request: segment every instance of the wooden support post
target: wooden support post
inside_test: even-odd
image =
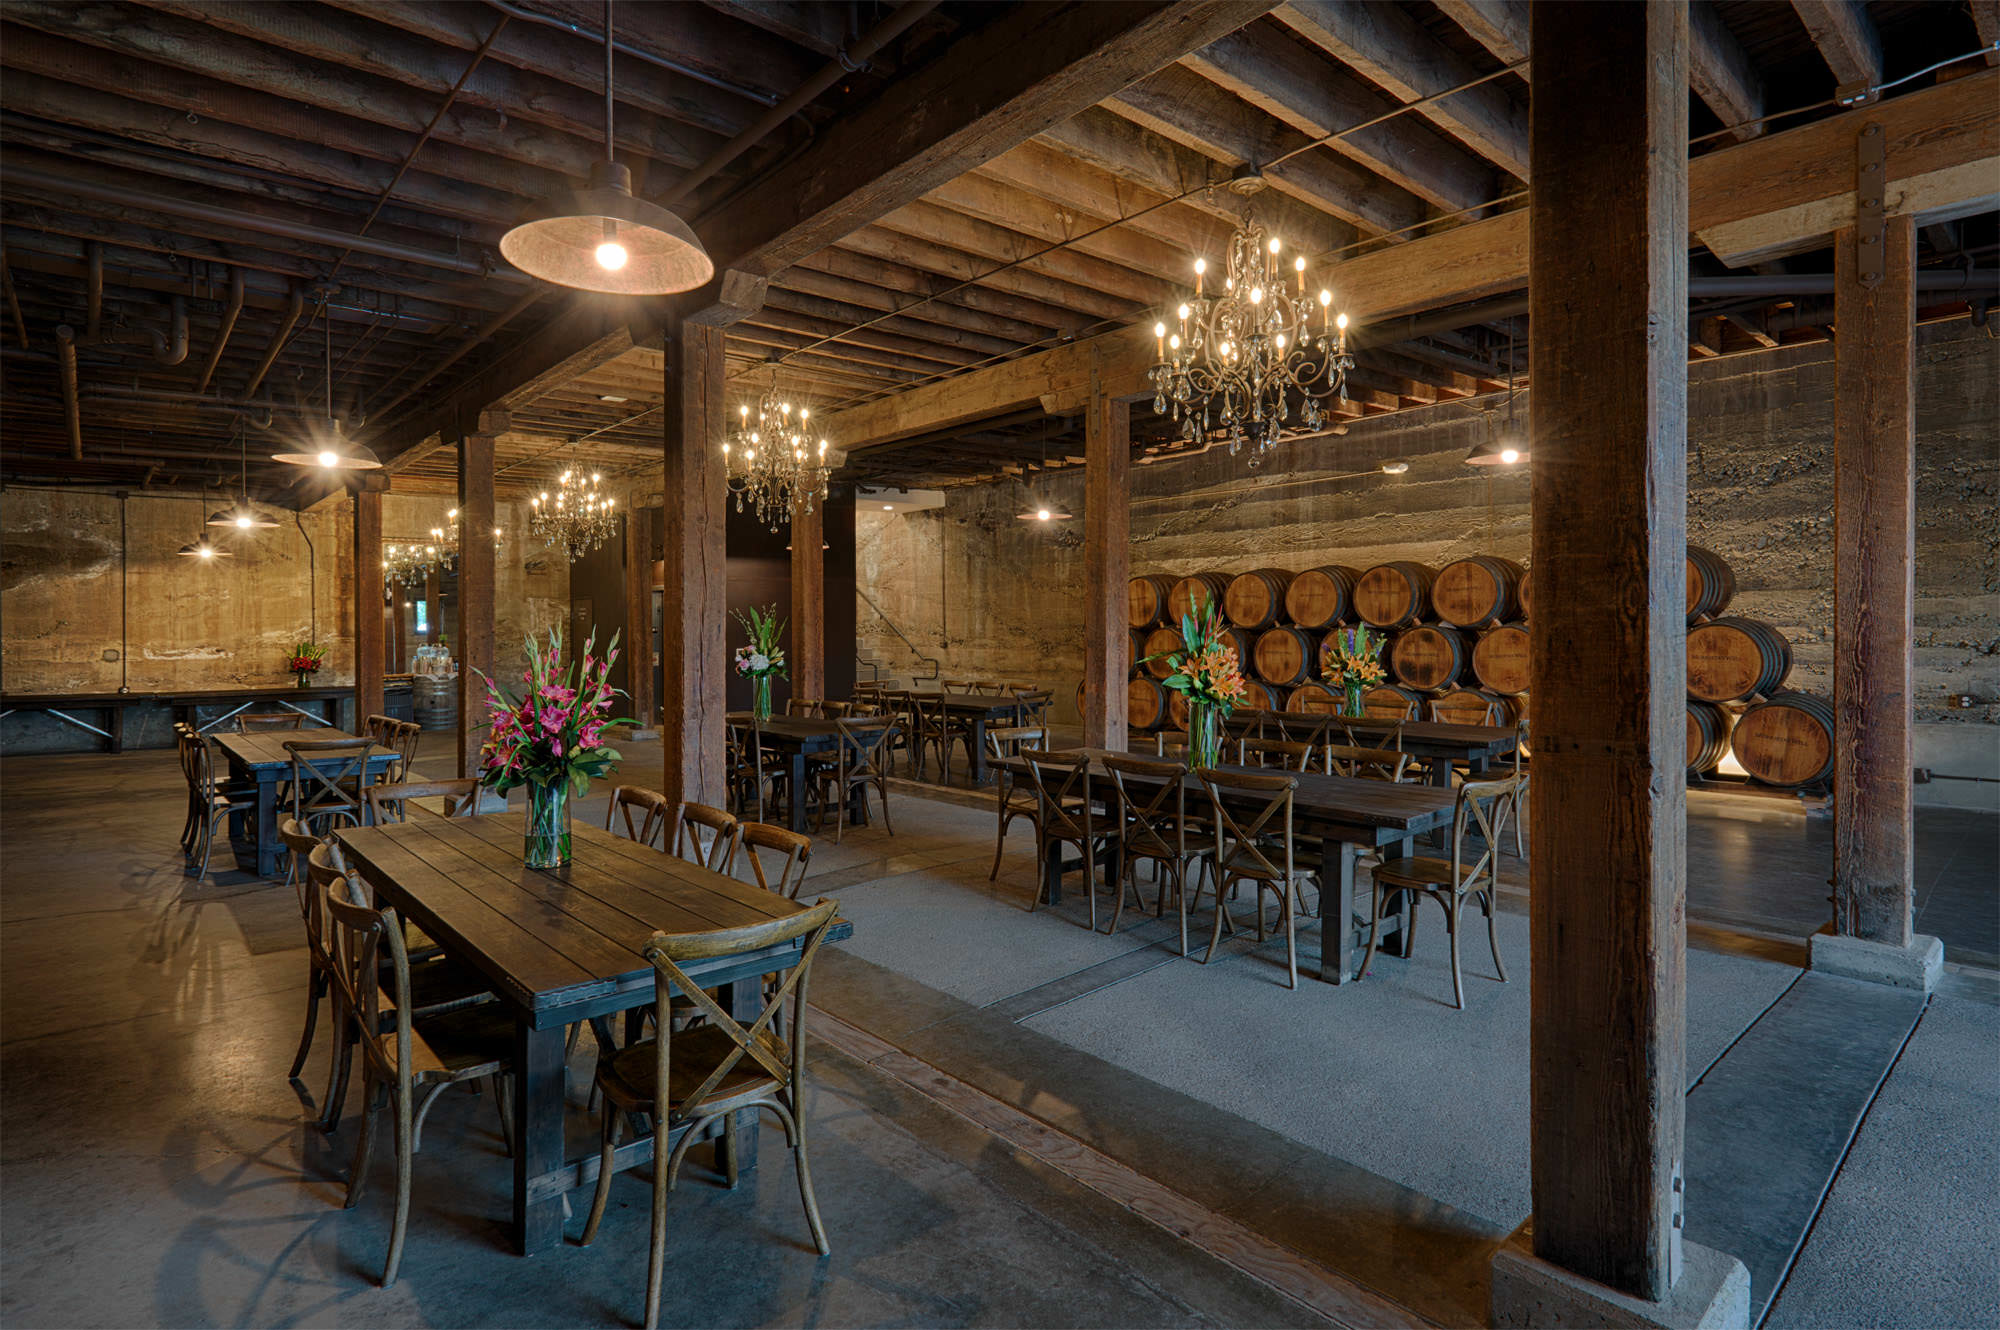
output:
[[[1838,231],[1835,246],[1836,395],[1834,429],[1835,548],[1834,759],[1834,922],[1837,933],[1899,948],[1913,942],[1911,681],[1914,595],[1914,225],[1911,216],[1887,218],[1879,253],[1858,256],[1855,230]]]
[[[1521,1296],[1537,1280],[1568,1290],[1590,1281],[1654,1305],[1667,1298],[1681,1272],[1680,1190],[1685,1090],[1684,780],[1688,126],[1688,12],[1685,5],[1610,0],[1592,5],[1539,5],[1530,10],[1537,76],[1531,110],[1531,353],[1538,370],[1532,413],[1534,791],[1530,808],[1532,1262],[1506,1247],[1495,1261],[1494,1310],[1498,1324],[1549,1323],[1548,1301]],[[1570,644],[1588,637],[1596,644],[1590,670],[1563,669]]]
[[[662,789],[668,799],[722,805],[725,751],[726,477],[720,452],[725,384],[723,328],[675,318],[667,325],[664,364],[664,576],[662,735],[664,770]]]
[[[382,564],[382,495],[378,492],[362,492],[355,495],[355,607],[355,718],[357,726],[364,724],[367,717],[384,711],[384,676],[385,672],[384,575]]]
[[[792,522],[791,557],[791,681],[793,698],[824,699],[826,695],[824,514],[822,501],[815,500],[812,512],[796,515]]]
[[[655,707],[651,650],[651,597],[652,575],[650,509],[635,503],[625,509],[625,575],[626,597],[624,629],[621,641],[622,658],[625,662],[628,698],[624,711],[649,729],[654,723]]]
[[[419,645],[434,645],[442,639],[441,614],[441,586],[437,569],[433,566],[427,571],[423,595],[426,607],[426,640]]]
[[[1105,394],[1094,371],[1086,424],[1085,572],[1084,745],[1123,751],[1127,742],[1127,679],[1130,650],[1127,601],[1130,572],[1129,527],[1130,405]]]
[[[495,524],[494,469],[495,438],[510,426],[506,412],[481,412],[476,429],[466,433],[460,442],[458,588],[459,679],[458,686],[458,774],[461,778],[477,776],[479,753],[488,725],[485,701],[485,679],[495,670],[495,552],[491,533]]]
[[[409,657],[406,636],[406,619],[403,602],[392,598],[387,608],[391,647],[390,668],[387,673],[398,674],[408,673],[409,668]],[[406,594],[406,590],[399,590],[396,595]]]

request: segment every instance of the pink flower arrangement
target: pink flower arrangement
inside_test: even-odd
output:
[[[586,640],[580,660],[564,660],[560,630],[551,628],[546,644],[527,638],[529,665],[521,679],[529,688],[518,698],[488,677],[489,737],[481,747],[479,780],[502,794],[523,783],[549,787],[567,783],[573,795],[584,795],[592,778],[606,775],[622,755],[602,742],[605,728],[634,722],[628,717],[612,717],[613,698],[621,694],[609,685],[609,670],[620,654],[615,632],[602,658],[594,653],[594,633]]]

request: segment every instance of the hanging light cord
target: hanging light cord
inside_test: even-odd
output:
[[[612,0],[605,0],[605,27],[604,42],[605,82],[604,94],[605,112],[606,161],[615,160],[614,127],[614,99],[613,68],[614,46],[612,27]]]

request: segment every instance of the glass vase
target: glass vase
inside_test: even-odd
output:
[[[568,783],[564,781],[549,786],[531,782],[526,785],[527,797],[524,852],[524,862],[528,868],[553,869],[569,864],[572,856],[571,814]]]
[[[770,720],[772,712],[771,683],[770,676],[763,675],[753,678],[753,716],[760,723]]]
[[[302,689],[309,687],[309,674],[302,671],[300,672],[295,672],[295,687]]]
[[[1192,768],[1213,768],[1220,765],[1222,728],[1220,708],[1205,703],[1190,701],[1188,709],[1188,757]]]
[[[1364,713],[1362,700],[1363,686],[1359,680],[1349,680],[1344,682],[1344,694],[1343,715],[1355,718],[1361,717]]]

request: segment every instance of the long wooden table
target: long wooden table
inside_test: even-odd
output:
[[[1417,758],[1432,759],[1426,763],[1431,785],[1449,787],[1452,762],[1463,762],[1476,774],[1488,771],[1495,760],[1512,752],[1518,739],[1513,728],[1440,722],[1418,721],[1399,722],[1380,718],[1331,716],[1334,726],[1352,731],[1357,737],[1376,736],[1385,738],[1401,727],[1401,750]],[[1322,713],[1238,709],[1225,719],[1225,730],[1232,738],[1253,734],[1282,735],[1305,734],[1330,717]]]
[[[314,726],[336,725],[343,704],[350,703],[355,691],[352,686],[308,687],[276,686],[262,689],[244,688],[209,690],[34,694],[17,692],[0,694],[0,718],[18,712],[41,712],[104,740],[110,753],[123,752],[127,711],[133,707],[168,706],[175,720],[184,721],[206,732],[259,703],[294,711]],[[221,714],[201,722],[199,713],[203,707],[226,707]],[[105,725],[95,725],[71,713],[79,711],[95,712]],[[308,710],[306,704],[316,704],[318,710]]]
[[[654,999],[654,971],[641,952],[652,934],[715,931],[787,917],[809,907],[590,826],[573,827],[574,861],[558,872],[523,867],[524,815],[511,813],[461,819],[418,817],[404,823],[341,830],[342,851],[384,903],[418,925],[455,957],[481,972],[516,1018],[513,1237],[523,1255],[560,1245],[564,1194],[594,1184],[600,1166],[595,1153],[571,1161],[564,1146],[565,1033],[569,1024],[643,1007]],[[682,966],[703,989],[724,989],[721,1005],[746,1022],[761,1009],[761,975],[796,965],[801,945],[795,942]],[[756,1121],[750,1114],[739,1123],[738,1168],[756,1165]],[[614,1159],[618,1170],[643,1164],[652,1158],[652,1139],[622,1145]],[[831,940],[852,936],[852,925],[837,922]]]
[[[969,738],[971,780],[976,784],[985,784],[989,775],[985,739],[987,727],[995,721],[1020,722],[1023,704],[1011,695],[1001,696],[950,691],[937,687],[911,687],[908,691],[913,697],[940,703],[948,713],[965,725]],[[948,762],[944,772],[948,778]]]
[[[788,758],[791,796],[787,822],[792,831],[803,833],[806,829],[805,789],[807,760],[810,755],[833,753],[839,745],[839,729],[835,720],[821,718],[786,716],[773,716],[758,725],[763,748]],[[753,712],[729,712],[726,717],[731,723],[749,725],[753,723]],[[897,716],[852,718],[857,723],[878,722],[883,726],[898,722]],[[857,817],[865,805],[857,789],[854,799]]]
[[[278,796],[281,785],[292,777],[292,754],[282,746],[288,741],[321,742],[352,740],[360,737],[331,727],[313,730],[265,731],[250,733],[223,733],[212,740],[226,755],[234,780],[256,786],[256,806],[247,837],[239,834],[239,828],[232,818],[231,841],[239,866],[262,877],[275,876],[281,843],[278,833]],[[398,756],[397,751],[377,745],[370,750],[366,765],[366,779],[377,780]],[[327,759],[327,766],[338,765],[334,759]]]
[[[1419,784],[1405,784],[1311,773],[1284,773],[1297,781],[1293,804],[1294,836],[1322,841],[1323,858],[1314,864],[1302,853],[1298,861],[1318,871],[1323,896],[1321,979],[1338,985],[1350,981],[1360,953],[1354,922],[1356,860],[1363,854],[1400,844],[1406,854],[1414,837],[1449,825],[1456,797],[1450,791]],[[1043,860],[1041,890],[1045,901],[1060,903],[1062,870],[1060,845],[1051,845]],[[1107,757],[1130,756],[1156,760],[1152,755],[1095,748],[1065,749],[1064,754],[1089,756],[1094,765]],[[1092,776],[1091,797],[1104,801],[1114,793],[1108,777]],[[1024,759],[1004,758],[996,765],[1024,779],[1029,772]],[[1407,954],[1407,931],[1399,926],[1389,941],[1390,954]],[[1191,775],[1185,779],[1191,795],[1207,800],[1206,787]],[[1262,807],[1262,797],[1243,796],[1241,806],[1253,813]],[[1225,766],[1222,770],[1247,774],[1275,774],[1260,768]],[[1158,781],[1128,775],[1134,787],[1158,788]]]

